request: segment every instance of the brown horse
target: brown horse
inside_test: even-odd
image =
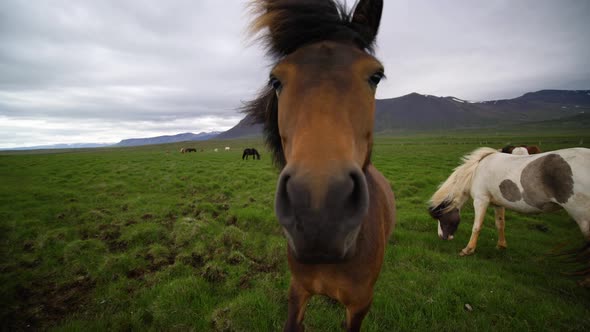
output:
[[[180,152],[183,153],[197,152],[198,151],[194,148],[181,148]]]
[[[275,199],[275,211],[288,243],[288,260],[291,273],[288,315],[285,331],[302,331],[306,303],[313,294],[322,294],[337,300],[346,307],[346,326],[349,331],[358,331],[372,303],[374,285],[381,270],[386,244],[395,222],[395,205],[393,193],[387,179],[371,164],[376,88],[384,73],[383,65],[371,54],[380,21],[383,4],[382,0],[360,0],[352,13],[332,0],[261,0],[254,3],[257,16],[252,25],[253,33],[264,31],[261,37],[275,63],[271,71],[268,85],[257,98],[245,105],[244,111],[264,125],[265,140],[272,152],[275,164],[281,169]]]

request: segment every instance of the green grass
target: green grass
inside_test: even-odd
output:
[[[273,197],[278,173],[265,151],[260,161],[241,161],[241,148],[252,146],[264,150],[258,140],[186,143],[207,152],[179,154],[180,144],[130,148],[47,151],[0,154],[0,319],[2,330],[34,328],[61,330],[166,330],[279,331],[286,317],[289,273],[286,261],[286,243],[273,213]],[[572,248],[583,242],[576,224],[563,212],[541,215],[522,215],[506,212],[508,250],[495,250],[496,236],[492,211],[488,212],[475,256],[462,258],[458,254],[468,241],[474,211],[468,205],[462,213],[463,221],[453,242],[438,240],[435,223],[426,213],[426,201],[464,154],[482,145],[500,147],[509,143],[541,144],[543,151],[590,144],[590,136],[584,133],[520,134],[462,132],[451,135],[412,135],[401,137],[378,137],[373,151],[375,166],[388,178],[397,197],[398,223],[387,249],[383,270],[376,286],[374,304],[363,325],[364,331],[457,330],[590,330],[590,290],[577,286],[575,278],[563,274],[577,267],[547,254],[564,244]],[[341,306],[320,296],[310,301],[305,322],[308,331],[338,331],[345,314]],[[231,151],[214,153],[211,148],[233,147]],[[469,312],[463,308],[467,302],[474,308]]]

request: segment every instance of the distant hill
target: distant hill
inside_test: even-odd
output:
[[[145,138],[140,138],[126,139],[121,141],[113,146],[136,146],[157,144],[172,143],[186,141],[199,141],[206,140],[214,138],[220,134],[220,132],[203,132],[196,134],[188,132],[190,133],[183,133],[175,135],[169,135],[153,137]]]
[[[575,125],[576,127],[589,128],[587,121],[564,121],[580,114],[590,113],[590,90],[543,90],[527,93],[517,98],[476,102],[464,100],[452,96],[442,97],[413,93],[396,98],[376,100],[375,132],[402,131],[426,131],[438,129],[459,129],[480,128],[526,124],[530,126],[537,124],[546,126],[548,122],[560,119],[560,126]],[[227,131],[220,134],[217,138],[235,138],[262,135],[262,126],[258,124],[252,124],[251,118],[246,117],[239,124]]]
[[[256,124],[251,116],[248,115],[243,119],[235,126],[228,130],[219,134],[216,138],[219,139],[224,139],[239,138],[253,136],[257,136],[261,134],[263,129],[262,124]]]

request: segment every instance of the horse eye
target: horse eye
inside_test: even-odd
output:
[[[279,93],[282,87],[282,83],[276,78],[277,77],[271,76],[269,80],[268,85],[274,89],[277,93]]]
[[[376,73],[370,76],[369,81],[370,84],[376,87],[380,82],[383,77],[385,76],[383,72],[376,72]]]

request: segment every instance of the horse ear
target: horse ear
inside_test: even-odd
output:
[[[360,0],[356,5],[352,19],[353,25],[363,38],[369,45],[373,44],[377,34],[381,18],[383,6],[383,0]]]

